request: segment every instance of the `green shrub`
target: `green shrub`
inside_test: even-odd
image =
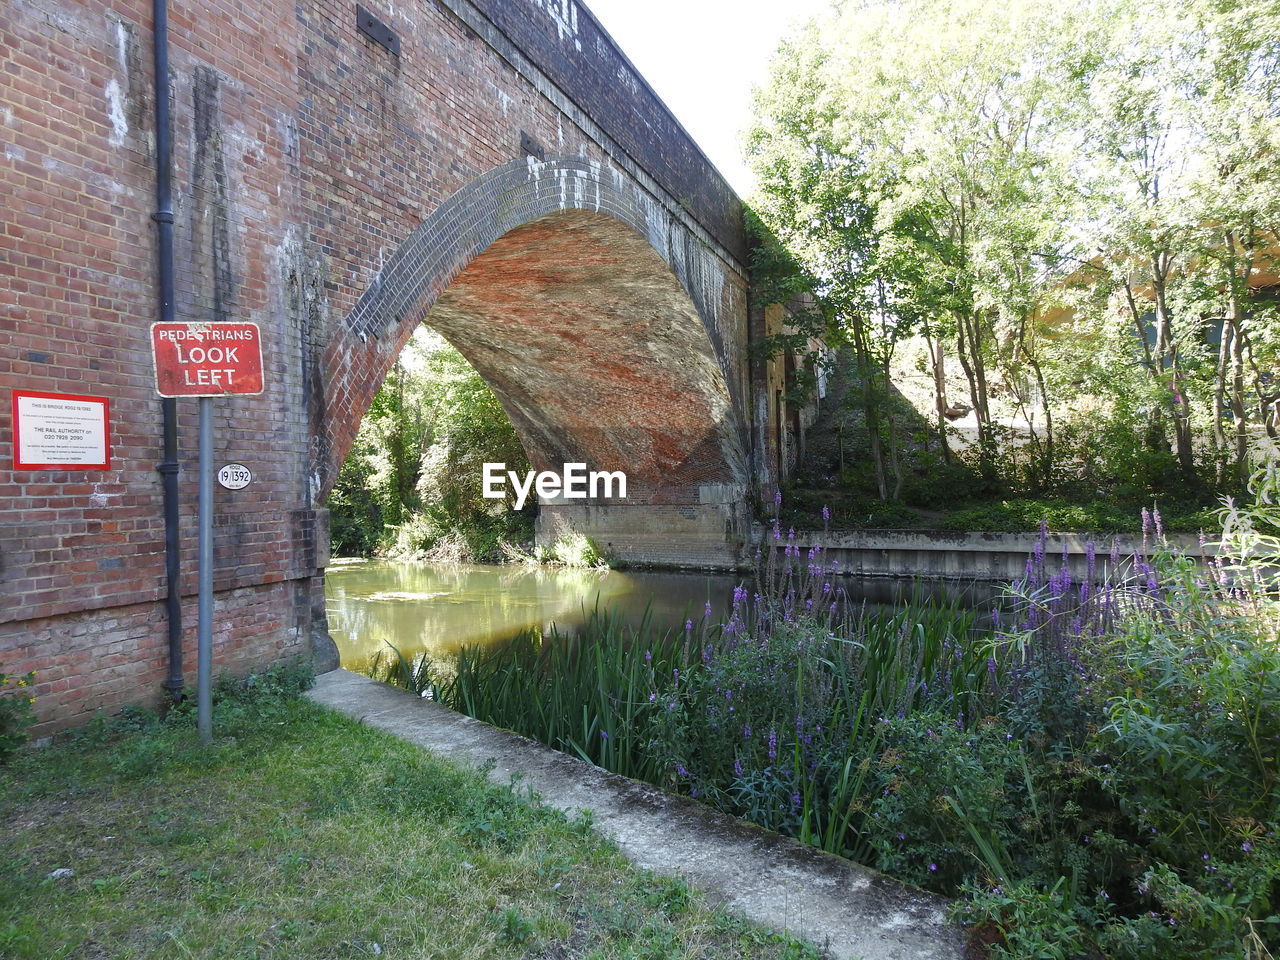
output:
[[[215,711],[215,725],[229,720],[237,722],[272,710],[298,698],[314,684],[315,676],[314,666],[310,658],[300,656],[276,663],[243,677],[224,675],[218,678],[212,687],[212,705]],[[196,698],[192,689],[182,701],[170,710],[165,719],[170,722],[187,722],[196,715]]]
[[[992,957],[1002,960],[1072,960],[1087,955],[1085,927],[1093,921],[1092,915],[1079,911],[1066,884],[1060,881],[1046,891],[1033,882],[1018,881],[986,886],[968,886],[964,900],[952,908],[952,916],[982,932],[983,939],[993,943]],[[1152,954],[1151,956],[1171,956],[1171,954]]]
[[[1096,750],[1114,759],[1106,788],[1136,843],[1132,880],[1124,892],[1179,928],[1180,957],[1242,956],[1257,923],[1261,939],[1273,950],[1280,942],[1280,855],[1275,834],[1280,827],[1280,648],[1276,644],[1277,607],[1265,581],[1253,578],[1247,564],[1226,578],[1210,577],[1184,557],[1157,557],[1157,575],[1164,587],[1161,604],[1140,609],[1122,620],[1107,649],[1111,663],[1109,710],[1095,741]]]
[[[582,568],[606,568],[610,565],[593,540],[581,533],[571,532],[559,536],[550,547],[549,554],[552,561],[569,567]]]
[[[0,763],[6,762],[26,741],[26,731],[34,720],[33,707],[35,700],[33,689],[35,676],[33,672],[16,678],[0,671]]]
[[[872,496],[862,496],[839,491],[795,491],[786,496],[779,520],[784,528],[793,527],[799,530],[824,528],[847,529],[906,528],[920,526],[922,521],[918,512],[901,501],[884,501]]]
[[[983,724],[967,730],[952,717],[931,711],[880,720],[878,736],[883,747],[875,762],[874,789],[865,828],[878,868],[930,889],[951,891],[975,873],[998,880],[1011,874],[1009,845],[1017,833],[1015,826],[1020,817],[1018,785],[1022,779],[1021,749],[1001,725]]]

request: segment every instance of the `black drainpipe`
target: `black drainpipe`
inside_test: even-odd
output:
[[[170,133],[170,94],[168,53],[167,0],[153,0],[154,45],[155,130],[157,209],[152,218],[157,224],[158,256],[159,321],[170,322],[174,320],[174,298],[173,215],[171,189],[172,148]],[[161,401],[163,426],[163,461],[156,466],[163,483],[163,507],[165,527],[165,567],[167,587],[168,675],[163,685],[175,700],[181,699],[183,687],[178,475],[179,471],[176,399],[164,397]]]

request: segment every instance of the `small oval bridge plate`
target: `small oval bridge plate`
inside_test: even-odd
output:
[[[217,475],[218,483],[225,488],[231,490],[239,490],[248,486],[252,480],[252,473],[245,465],[238,463],[228,463],[219,469]]]

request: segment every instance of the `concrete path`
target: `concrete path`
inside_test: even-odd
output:
[[[505,786],[514,777],[538,793],[547,804],[568,812],[591,810],[597,830],[616,842],[629,860],[656,873],[681,876],[692,885],[706,890],[731,910],[771,928],[796,935],[826,949],[839,960],[959,960],[963,953],[960,931],[945,922],[943,900],[836,857],[718,813],[701,804],[604,771],[528,739],[485,724],[418,697],[343,669],[322,675],[309,695],[314,701],[457,762],[476,767],[492,763],[490,779]]]

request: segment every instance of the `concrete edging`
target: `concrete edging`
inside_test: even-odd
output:
[[[820,546],[823,566],[836,565],[836,575],[903,580],[915,578],[962,581],[1008,583],[1024,576],[1028,557],[1039,541],[1039,534],[959,531],[874,529],[832,532],[797,531],[793,539],[773,540],[771,529],[757,524],[752,533],[759,547],[792,545],[807,554],[810,549]],[[1118,547],[1121,574],[1127,569],[1135,552],[1143,549],[1142,535],[1120,534],[1048,533],[1044,552],[1047,567],[1055,572],[1065,560],[1074,579],[1107,573],[1113,544]],[[1166,542],[1193,556],[1200,548],[1198,538],[1192,535],[1171,535]],[[1209,554],[1216,552],[1210,543]]]
[[[567,812],[590,810],[596,830],[617,843],[625,855],[642,868],[683,878],[747,918],[808,940],[840,960],[960,960],[963,954],[962,933],[944,919],[945,900],[813,848],[711,810],[701,804],[610,773],[521,736],[501,730],[372,679],[341,669],[319,676],[309,699],[456,762],[488,770],[489,779],[504,786],[516,777],[551,806]]]

